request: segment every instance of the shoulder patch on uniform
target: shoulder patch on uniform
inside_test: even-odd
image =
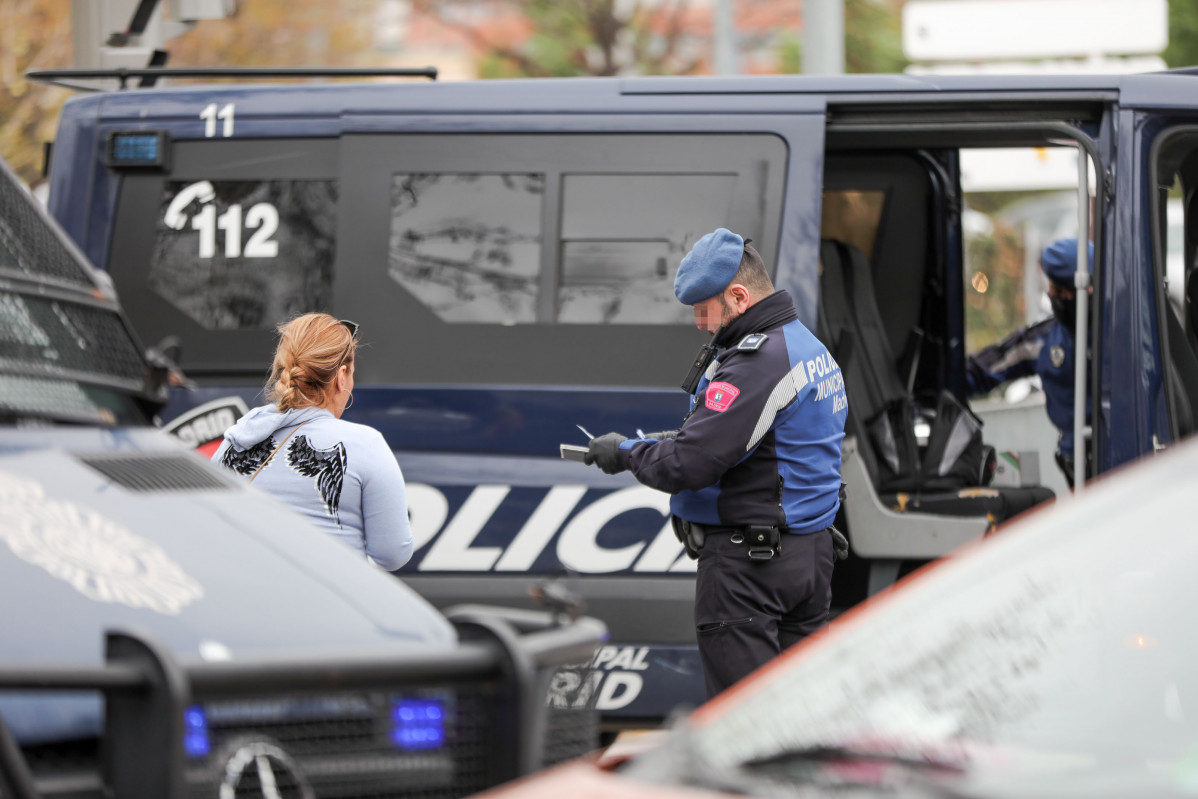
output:
[[[757,351],[768,338],[768,335],[764,333],[754,333],[746,336],[739,342],[736,348],[739,351]]]
[[[705,398],[705,407],[711,410],[719,412],[726,411],[739,395],[740,390],[727,382],[719,381],[710,384],[707,388]]]

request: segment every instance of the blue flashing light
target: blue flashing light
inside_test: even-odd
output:
[[[191,757],[200,757],[207,756],[211,750],[206,717],[203,708],[196,704],[187,708],[184,713],[184,730],[183,741],[185,753]]]
[[[405,750],[423,750],[440,748],[445,745],[446,739],[444,722],[445,714],[443,701],[435,699],[399,699],[392,704],[392,716],[393,726],[391,738],[398,747]]]
[[[107,156],[106,160],[109,166],[116,167],[162,168],[166,167],[169,148],[167,134],[163,131],[121,131],[111,133],[108,140]]]

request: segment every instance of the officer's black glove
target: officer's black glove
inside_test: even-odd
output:
[[[625,470],[621,464],[618,454],[618,449],[621,443],[626,440],[626,437],[617,433],[610,433],[591,439],[584,461],[585,465],[597,465],[605,474],[614,475]]]
[[[829,529],[833,537],[834,549],[836,559],[841,560],[846,559],[849,553],[849,543],[847,537],[832,525]]]
[[[676,429],[666,431],[643,434],[645,439],[659,440],[676,439],[680,431]]]

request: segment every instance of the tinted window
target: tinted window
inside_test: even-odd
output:
[[[164,188],[157,222],[149,278],[150,287],[207,329],[272,328],[280,321],[313,308],[324,308],[330,305],[336,220],[336,184],[331,181],[270,180],[239,181],[168,181]]]
[[[559,274],[553,315],[543,320],[571,324],[683,324],[690,321],[691,311],[677,302],[673,294],[673,275],[678,262],[701,235],[727,223],[738,174],[563,174]],[[445,322],[518,324],[538,321],[545,174],[401,173],[392,176],[389,275]]]
[[[535,321],[544,180],[543,174],[436,174],[397,174],[392,177],[390,246],[388,254],[389,276],[414,294],[443,321],[510,324]]]
[[[362,322],[366,342],[388,346],[357,365],[362,384],[595,384],[676,388],[687,361],[704,337],[694,329],[690,311],[673,298],[673,276],[680,259],[700,236],[721,225],[755,241],[772,271],[780,227],[787,152],[785,141],[773,134],[417,134],[369,133],[328,139],[176,141],[171,174],[123,174],[109,264],[136,328],[148,342],[173,334],[181,339],[184,367],[194,379],[258,383],[274,348],[273,326],[299,311],[324,310]]]
[[[685,324],[691,320],[691,309],[678,303],[673,294],[673,279],[677,264],[699,237],[724,224],[729,217],[737,178],[736,173],[716,174],[658,174],[564,175],[563,182],[561,273],[556,320],[565,323],[608,324]]]
[[[1188,436],[1198,429],[1198,282],[1195,278],[1195,252],[1198,241],[1198,197],[1194,190],[1198,183],[1198,128],[1187,125],[1168,128],[1153,144],[1153,161],[1148,181],[1152,191],[1151,206],[1153,214],[1155,283],[1157,291],[1158,335],[1163,343],[1165,381],[1152,381],[1157,389],[1157,438]],[[1168,418],[1168,428],[1163,423]]]
[[[344,137],[340,156],[341,208],[334,296],[338,313],[362,322],[367,340],[410,345],[362,359],[357,368],[362,384],[651,386],[675,390],[702,336],[694,327],[691,312],[673,297],[673,277],[679,261],[699,237],[722,225],[756,241],[770,270],[774,270],[788,149],[782,139],[772,134],[659,134],[364,134]]]
[[[336,173],[339,145],[337,139],[277,140],[213,139],[173,142],[171,172],[136,171],[122,174],[107,266],[132,323],[142,340],[152,345],[167,336],[177,336],[182,346],[182,365],[194,379],[218,372],[226,380],[238,374],[245,383],[260,383],[274,345],[274,326],[295,313],[332,308],[340,199]]]

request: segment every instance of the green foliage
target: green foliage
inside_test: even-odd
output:
[[[802,71],[802,46],[801,39],[797,33],[789,31],[779,32],[776,45],[776,56],[779,72],[783,74],[796,74]]]
[[[1168,24],[1169,42],[1163,56],[1168,67],[1175,68],[1198,65],[1198,4],[1193,0],[1169,0],[1169,20]]]
[[[484,78],[537,77],[568,77],[590,74],[585,56],[593,41],[588,32],[585,11],[575,3],[562,3],[532,0],[524,6],[524,13],[534,33],[521,49],[521,59],[516,59],[504,48],[484,49],[479,62],[479,75]]]
[[[617,4],[614,0],[504,0],[485,6],[474,0],[413,0],[414,10],[461,34],[478,52],[477,66],[480,77],[539,77],[608,76],[620,74],[684,74],[695,71],[698,61],[678,57],[678,47],[689,0],[666,0],[656,3]],[[491,28],[492,18],[478,14],[472,19],[455,14],[456,10],[482,7],[498,15],[524,19],[531,34],[515,42],[495,35]]]
[[[42,144],[53,139],[58,114],[62,104],[70,94],[68,90],[27,81],[24,76],[27,71],[64,67],[70,65],[70,4],[64,0],[0,0],[0,155],[25,183],[35,185],[42,180]]]
[[[850,73],[901,73],[909,63],[902,52],[900,5],[894,0],[845,0],[845,72]],[[774,45],[779,74],[795,74],[802,71],[802,42],[798,31],[778,31]]]
[[[679,38],[690,37],[692,47],[711,48],[699,38],[709,35],[693,29],[694,15],[687,17],[688,0],[647,4],[618,5],[612,0],[505,0],[499,4],[524,17],[533,33],[523,44],[490,40],[484,20],[472,26],[453,22],[452,8],[475,5],[474,0],[417,0],[416,8],[464,32],[480,49],[479,72],[482,77],[522,77],[634,74],[687,74],[696,70],[700,61],[679,58]],[[902,53],[900,0],[845,0],[845,45],[846,71],[852,73],[901,72],[909,63]],[[798,30],[781,29],[764,36],[743,36],[741,41],[756,40],[772,48],[778,73],[798,73],[801,69],[801,42]],[[751,0],[733,0],[742,7]],[[688,30],[681,27],[685,20],[691,21]]]
[[[900,6],[892,0],[845,0],[845,68],[847,73],[901,73],[909,64],[902,51]]]

